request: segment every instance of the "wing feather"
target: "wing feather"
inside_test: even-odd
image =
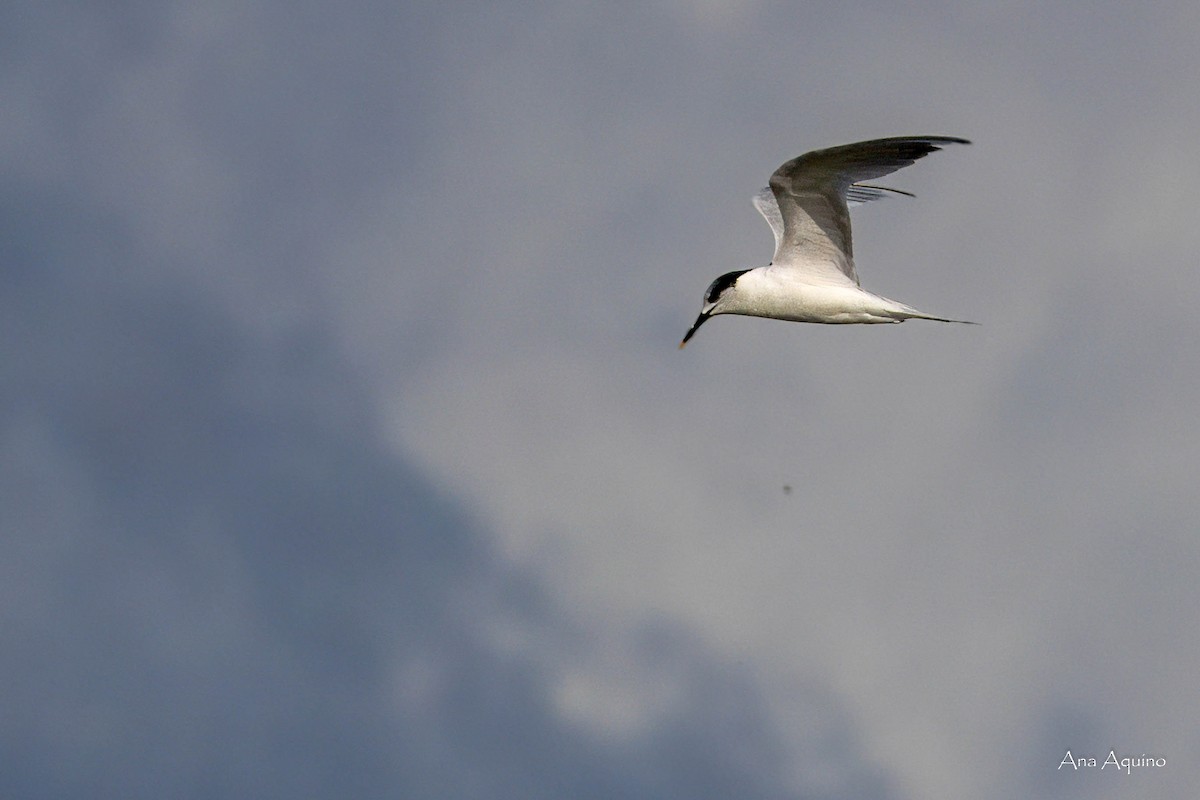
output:
[[[783,219],[773,193],[769,187],[763,187],[752,199],[753,204],[770,226],[773,235],[775,249],[777,252],[784,233]],[[885,199],[891,194],[909,197],[915,197],[912,193],[894,188],[864,184],[852,184],[847,191],[846,197],[847,205],[852,207],[876,200]]]
[[[911,164],[946,144],[970,142],[954,137],[925,136],[921,137],[898,137],[867,141],[810,152],[786,162],[771,176],[770,183],[782,231],[776,233],[776,250],[772,267],[802,271],[806,279],[823,283],[859,283],[854,266],[848,202],[864,202],[882,197],[884,192],[906,193],[862,183],[888,174]],[[776,225],[757,199],[755,204],[776,230]]]

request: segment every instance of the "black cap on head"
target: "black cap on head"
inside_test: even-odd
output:
[[[746,269],[731,272],[721,275],[711,283],[706,291],[705,298],[705,303],[710,304],[715,303],[723,292],[735,284],[738,278],[750,270]]]
[[[735,284],[738,278],[750,270],[746,269],[725,273],[714,280],[706,290],[704,298],[704,308],[684,337],[679,346],[681,350],[703,323],[711,316],[715,305],[723,293]]]

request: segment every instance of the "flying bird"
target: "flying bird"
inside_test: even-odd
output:
[[[974,324],[931,315],[862,289],[853,262],[851,228],[848,206],[907,192],[864,183],[905,167],[948,144],[970,144],[966,139],[942,136],[918,136],[878,139],[809,152],[783,164],[772,175],[768,185],[753,198],[754,205],[770,225],[775,239],[774,257],[768,266],[729,272],[715,279],[706,289],[701,312],[678,346],[682,349],[706,320],[719,314],[736,314],[812,323],[843,324],[895,323],[915,319]]]

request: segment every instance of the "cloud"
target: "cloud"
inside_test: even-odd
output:
[[[357,3],[335,9],[124,4],[105,14],[42,5],[3,24],[4,285],[2,426],[5,684],[16,687],[3,726],[11,795],[132,794],[405,793],[415,796],[993,797],[1013,780],[1044,796],[1170,795],[1196,783],[1184,756],[1196,748],[1186,666],[1198,655],[1181,609],[1194,607],[1194,354],[1186,329],[1196,237],[1188,218],[1194,108],[1183,76],[1196,59],[1184,4],[1109,15],[1015,4],[918,16],[859,6],[801,15],[770,4],[676,4],[643,8]],[[722,318],[682,355],[673,349],[711,277],[769,256],[770,236],[746,200],[780,161],[810,147],[902,132],[969,135],[977,144],[927,160],[897,176],[919,199],[865,208],[854,218],[859,271],[871,289],[984,326],[967,331],[910,324],[858,331]],[[1121,784],[1052,770],[1074,746],[1163,753],[1172,767]]]
[[[4,384],[22,389],[7,395],[2,415],[5,683],[8,689],[0,735],[13,759],[3,793],[15,796],[285,796],[329,794],[482,797],[790,797],[813,780],[789,771],[784,737],[774,730],[755,683],[675,623],[610,630],[601,642],[543,591],[537,578],[499,558],[479,524],[382,440],[361,382],[338,360],[333,338],[316,318],[287,331],[257,332],[224,307],[221,297],[160,267],[135,230],[77,198],[25,187],[5,197],[7,285],[2,306],[6,337],[23,345],[6,358]],[[822,773],[837,778],[822,797],[890,796],[883,778],[848,747],[823,756]],[[805,726],[812,738],[852,736],[834,723]],[[596,722],[629,693],[623,725]]]

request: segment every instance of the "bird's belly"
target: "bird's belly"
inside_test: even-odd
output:
[[[895,314],[897,304],[853,287],[793,286],[788,292],[758,297],[750,314],[792,321],[828,324],[865,324],[892,323],[901,321]]]

